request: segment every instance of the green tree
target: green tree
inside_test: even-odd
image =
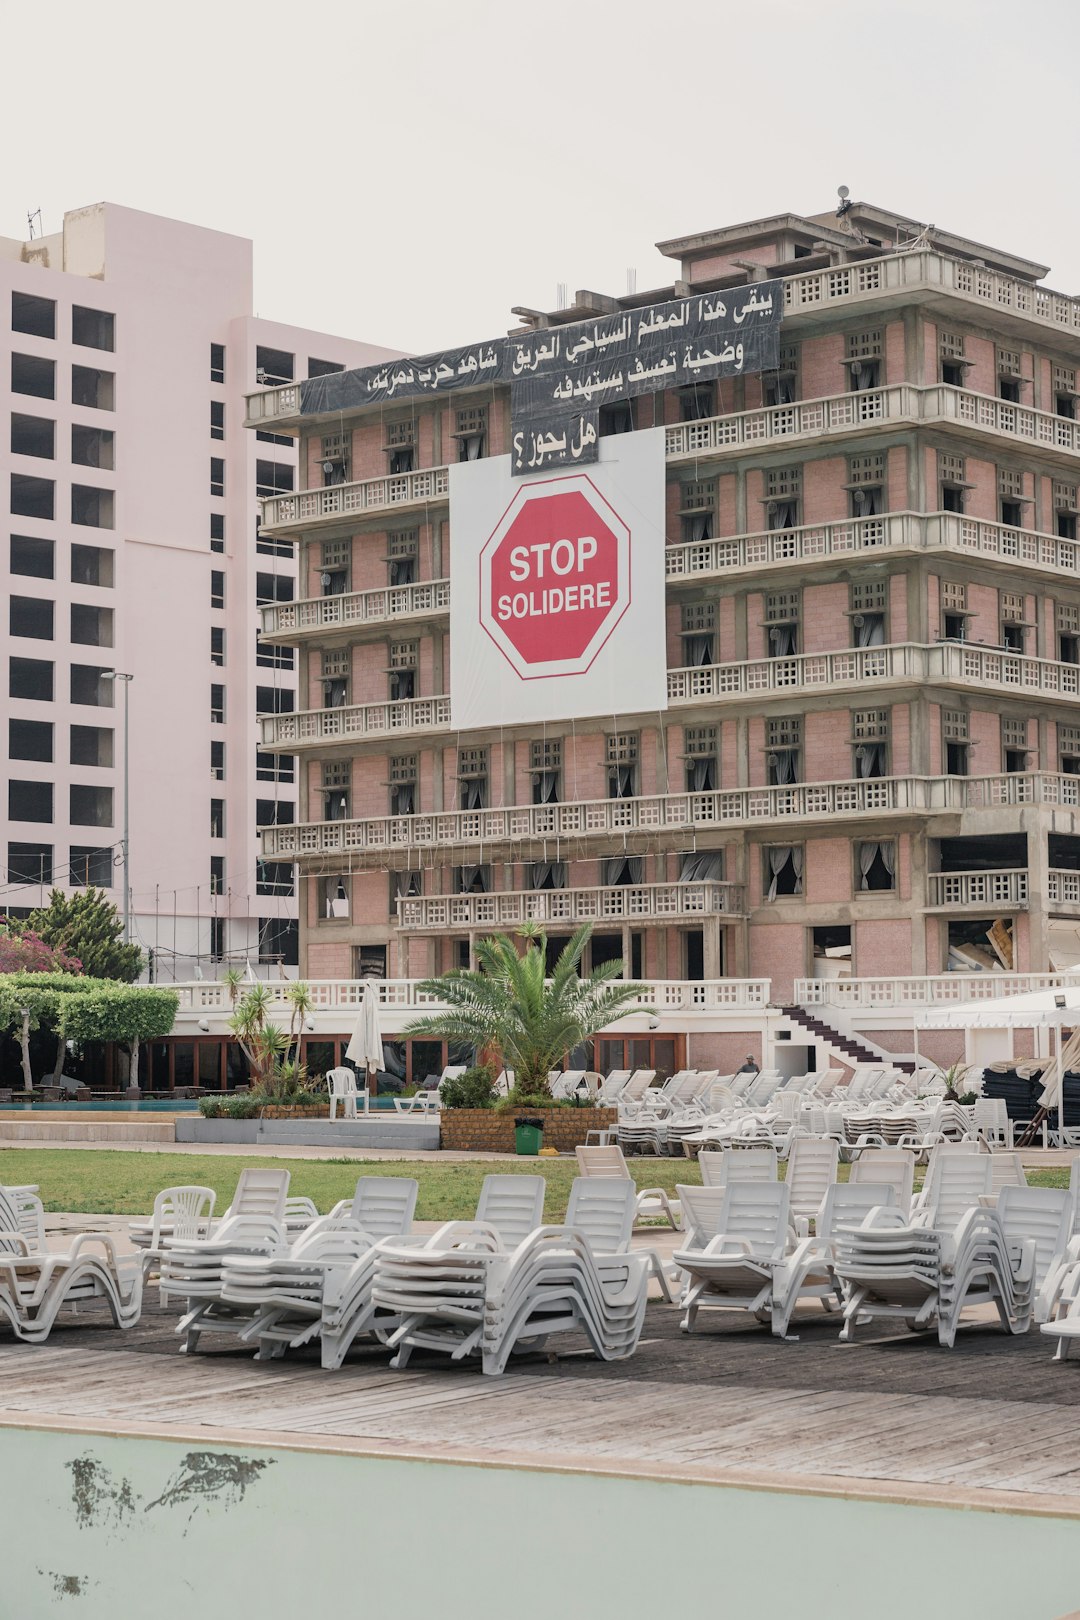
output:
[[[39,1028],[55,1030],[62,1049],[65,1039],[121,1042],[128,1046],[131,1057],[131,1083],[138,1084],[138,1043],[171,1033],[179,1001],[177,993],[153,987],[135,986],[67,974],[24,972],[0,976],[0,1029],[14,1031],[22,1049],[24,1086],[29,1089],[32,1084],[29,1062],[29,1033]]]
[[[66,997],[64,1025],[67,1039],[110,1041],[127,1044],[130,1056],[129,1084],[138,1087],[140,1043],[168,1035],[172,1030],[179,1002],[177,992],[157,988],[99,982],[81,993],[75,993]]]
[[[48,945],[61,949],[80,961],[84,973],[91,977],[132,983],[138,978],[143,966],[142,953],[138,946],[123,943],[123,924],[116,907],[103,890],[91,887],[69,894],[53,889],[48,906],[32,912],[26,922],[26,930],[35,932]]]
[[[477,942],[478,970],[457,970],[422,983],[420,989],[446,1004],[447,1010],[416,1019],[403,1030],[403,1035],[471,1043],[481,1053],[497,1049],[505,1066],[514,1070],[516,1089],[524,1096],[549,1097],[548,1072],[561,1063],[567,1053],[634,1009],[641,985],[619,980],[622,960],[605,962],[584,979],[578,974],[580,959],[592,931],[587,923],[568,941],[548,978],[546,970],[547,944],[545,933],[535,928],[521,930],[527,942],[523,952],[507,935],[494,935]]]
[[[23,1087],[29,1092],[34,1085],[30,1057],[30,1034],[39,1028],[52,1022],[58,997],[55,991],[40,984],[28,984],[24,981],[34,977],[44,982],[48,975],[17,974],[0,978],[0,1029],[14,1034],[20,1046]]]

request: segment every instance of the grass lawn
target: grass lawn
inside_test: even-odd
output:
[[[198,1184],[215,1189],[219,1214],[228,1205],[242,1168],[286,1168],[291,1172],[290,1193],[311,1197],[322,1213],[352,1194],[359,1175],[415,1176],[419,1183],[418,1220],[462,1219],[472,1217],[483,1179],[487,1173],[543,1174],[548,1184],[544,1214],[550,1222],[562,1219],[576,1168],[573,1159],[531,1159],[501,1163],[373,1160],[289,1160],[238,1155],[199,1156],[117,1151],[87,1152],[41,1148],[0,1150],[0,1184],[37,1184],[47,1212],[149,1215],[156,1192],[169,1185]],[[672,1193],[677,1182],[693,1184],[701,1181],[696,1161],[632,1157],[629,1165],[639,1187],[661,1187]],[[1031,1185],[1068,1187],[1069,1169],[1065,1167],[1027,1173]],[[840,1180],[847,1179],[847,1166],[840,1165]]]
[[[260,1156],[188,1155],[22,1148],[0,1150],[0,1184],[37,1184],[46,1211],[149,1215],[157,1191],[171,1185],[198,1184],[216,1190],[218,1214],[227,1207],[242,1168],[288,1168],[291,1194],[311,1197],[323,1213],[340,1199],[352,1196],[358,1176],[413,1176],[419,1181],[417,1220],[470,1219],[487,1173],[543,1174],[548,1184],[544,1216],[555,1222],[563,1217],[576,1167],[572,1159],[533,1159],[495,1163],[371,1160],[286,1160]],[[700,1182],[697,1165],[688,1161],[642,1159],[630,1162],[638,1184],[673,1191],[676,1182]]]

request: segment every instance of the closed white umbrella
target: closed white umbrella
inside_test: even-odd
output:
[[[380,1025],[380,1017],[378,996],[373,981],[367,980],[359,1018],[344,1055],[361,1069],[367,1070],[369,1090],[373,1075],[385,1067]]]

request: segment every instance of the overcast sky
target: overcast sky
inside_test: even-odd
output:
[[[259,314],[416,352],[505,332],[513,304],[555,307],[557,284],[621,293],[631,266],[642,290],[672,282],[673,266],[654,251],[654,241],[783,210],[811,213],[835,206],[836,188],[1052,265],[1050,286],[1080,292],[1080,240],[1074,183],[1080,6],[1073,0],[815,0],[683,0],[677,5],[628,0],[398,0],[395,5],[362,0],[190,0],[168,9],[130,0],[41,0],[0,8],[5,77],[0,109],[0,235],[25,237],[27,212],[41,206],[46,231],[58,230],[64,210],[104,199],[253,238]]]

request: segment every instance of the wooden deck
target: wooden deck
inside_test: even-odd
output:
[[[173,1313],[162,1313],[153,1289],[139,1327],[123,1335],[89,1312],[57,1330],[45,1348],[0,1337],[0,1425],[148,1434],[512,1465],[859,1494],[1080,1516],[1080,1457],[1074,1435],[1080,1400],[1080,1364],[1054,1365],[1051,1342],[1037,1332],[1018,1340],[982,1324],[962,1331],[953,1352],[907,1334],[838,1344],[836,1321],[808,1311],[799,1344],[781,1344],[755,1324],[713,1317],[692,1338],[680,1334],[675,1310],[651,1304],[643,1342],[631,1363],[603,1365],[568,1340],[558,1359],[526,1357],[503,1379],[484,1379],[475,1367],[417,1355],[406,1372],[393,1373],[381,1348],[360,1345],[339,1373],[323,1373],[310,1351],[262,1365],[227,1337],[206,1336],[205,1352],[189,1359],[177,1353]]]

